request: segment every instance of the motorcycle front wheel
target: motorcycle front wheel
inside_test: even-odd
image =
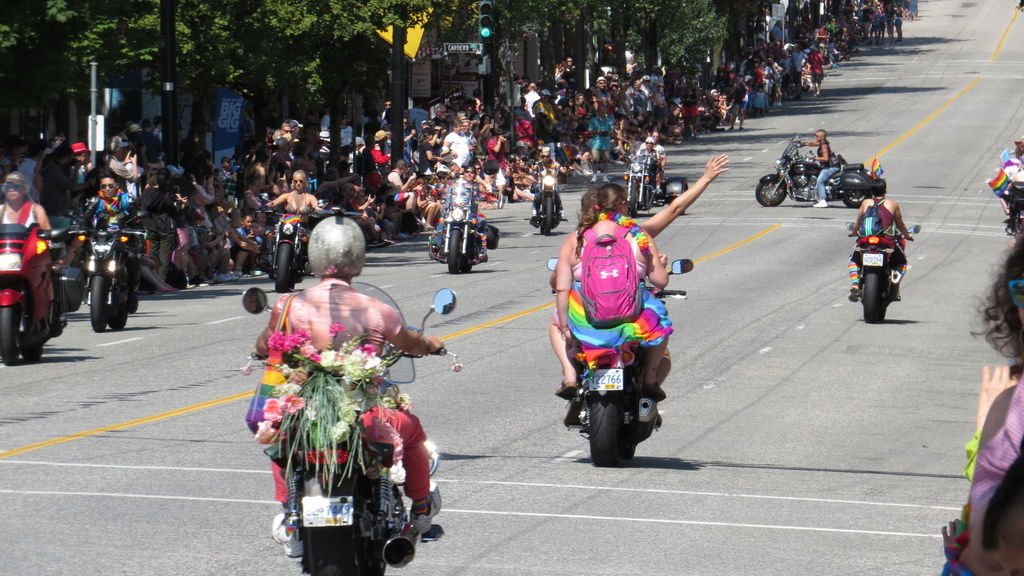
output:
[[[447,261],[448,269],[450,274],[458,274],[462,272],[464,266],[462,262],[465,256],[462,252],[462,228],[453,225],[450,230],[448,243],[449,251]]]
[[[293,271],[291,270],[294,248],[289,244],[281,244],[278,247],[275,265],[275,291],[280,294],[289,293],[293,285],[293,281],[292,277]]]
[[[592,393],[587,396],[589,415],[589,439],[592,463],[598,467],[615,467],[619,465],[622,457],[622,450],[620,446],[620,431],[623,419],[623,411],[619,398],[608,394],[602,395]]]
[[[110,289],[109,284],[109,280],[104,276],[97,274],[92,277],[90,289],[90,322],[93,330],[97,333],[102,333],[106,331],[107,325],[107,303]]]
[[[637,216],[639,208],[639,197],[640,191],[638,185],[634,183],[631,183],[628,196],[628,203],[629,217],[634,218]]]
[[[779,179],[765,181],[759,182],[755,191],[755,198],[760,205],[766,207],[775,207],[781,204],[785,199],[786,195],[785,182]]]
[[[16,364],[20,358],[19,343],[19,334],[21,315],[21,311],[19,306],[6,306],[0,309],[0,357],[5,365],[10,366]]]
[[[553,215],[553,198],[550,194],[544,197],[542,206],[543,214],[540,224],[541,233],[546,236],[550,235],[552,231]]]
[[[320,528],[308,529],[304,528],[300,530],[303,547],[303,557],[302,562],[304,571],[314,576],[356,576],[360,574],[359,567],[360,561],[356,556],[357,550],[364,549],[355,545],[357,536],[355,526]]]
[[[882,274],[873,272],[865,274],[863,281],[862,295],[863,315],[865,323],[872,324],[881,323],[884,319],[885,313],[882,295]]]

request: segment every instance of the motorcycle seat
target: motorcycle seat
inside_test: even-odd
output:
[[[49,240],[55,242],[62,242],[66,240],[68,235],[68,229],[53,229],[49,230],[41,230],[37,236],[42,240]]]
[[[843,166],[843,171],[864,171],[865,169],[864,164],[847,164]]]

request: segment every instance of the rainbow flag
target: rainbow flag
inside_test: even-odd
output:
[[[1010,185],[1010,178],[1003,169],[999,169],[995,178],[987,181],[988,186],[990,187],[997,196],[1002,196],[1004,192]]]
[[[873,179],[877,180],[883,177],[884,171],[877,157],[872,159],[869,168],[869,173]]]

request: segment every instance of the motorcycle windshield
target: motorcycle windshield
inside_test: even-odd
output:
[[[412,383],[415,379],[415,366],[412,358],[403,357],[388,369],[387,380],[394,384],[405,384]],[[393,298],[382,289],[374,285],[365,282],[355,281],[351,285],[360,293],[378,300],[388,305],[397,311],[404,326],[406,323],[404,317],[400,308]]]

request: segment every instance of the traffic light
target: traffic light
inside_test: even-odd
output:
[[[494,33],[494,25],[493,0],[481,0],[477,2],[478,14],[478,26],[479,36],[483,39],[489,39]]]

